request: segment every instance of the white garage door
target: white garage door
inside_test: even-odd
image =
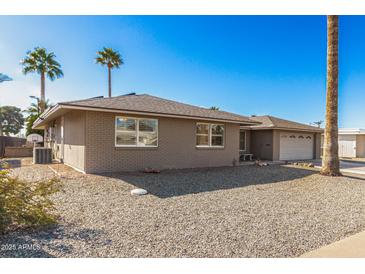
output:
[[[314,136],[311,134],[284,132],[280,134],[280,160],[302,160],[313,159]]]
[[[356,157],[356,135],[339,135],[339,156],[342,157]]]

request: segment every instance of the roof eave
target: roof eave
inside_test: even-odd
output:
[[[257,127],[253,126],[252,128],[251,126],[251,130],[275,130],[273,129],[280,130],[286,130],[306,132],[317,132],[319,133],[324,132],[324,129],[305,129],[291,128],[275,127],[276,126],[268,127]]]
[[[54,113],[61,108],[59,104],[56,104],[56,105],[44,112],[35,120],[33,124],[32,129],[43,129],[44,127],[44,123],[49,116]]]

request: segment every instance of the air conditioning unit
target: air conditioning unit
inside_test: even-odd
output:
[[[36,164],[47,164],[52,163],[52,150],[51,148],[39,147],[34,147],[33,156],[33,163]]]

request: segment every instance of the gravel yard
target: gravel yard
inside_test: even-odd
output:
[[[54,197],[61,219],[57,226],[37,231],[16,231],[0,237],[1,247],[0,256],[5,257],[296,257],[308,251],[330,243],[365,229],[365,178],[343,177],[335,178],[319,176],[316,171],[276,165],[267,167],[246,166],[193,170],[168,171],[157,174],[134,173],[97,175],[84,175],[62,168],[59,171],[65,186],[65,190]],[[52,177],[52,171],[46,166],[29,166],[14,168],[14,174],[27,178]],[[151,193],[144,196],[131,196],[130,191],[138,186],[146,189]]]

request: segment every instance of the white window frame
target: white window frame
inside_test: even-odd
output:
[[[115,121],[114,119],[115,127],[115,135],[114,139],[115,143],[115,147],[129,147],[148,148],[157,148],[159,144],[158,129],[158,119],[138,117],[122,116],[115,116]],[[136,121],[136,144],[134,145],[125,145],[117,144],[117,133],[120,132],[128,132],[128,131],[120,130],[117,129],[117,121],[118,117],[120,119],[132,119]],[[155,145],[151,145],[147,146],[139,145],[139,121],[141,120],[151,120],[156,121],[156,132],[157,144]],[[131,131],[129,131],[129,132],[133,132]]]
[[[244,134],[245,139],[244,137],[244,143],[245,145],[243,150],[240,149],[241,152],[246,152],[247,150],[247,131],[245,130],[241,130],[240,128],[240,135],[242,131]]]
[[[197,142],[197,138],[196,137],[200,135],[201,136],[206,136],[206,134],[198,134],[196,131],[197,127],[199,124],[208,125],[208,145],[196,145],[197,148],[224,148],[225,144],[225,126],[224,124],[214,123],[196,122],[195,133],[195,143]],[[218,125],[223,127],[223,135],[212,134],[212,126],[214,125]],[[222,141],[223,145],[218,146],[216,145],[212,145],[212,136],[222,136]]]

